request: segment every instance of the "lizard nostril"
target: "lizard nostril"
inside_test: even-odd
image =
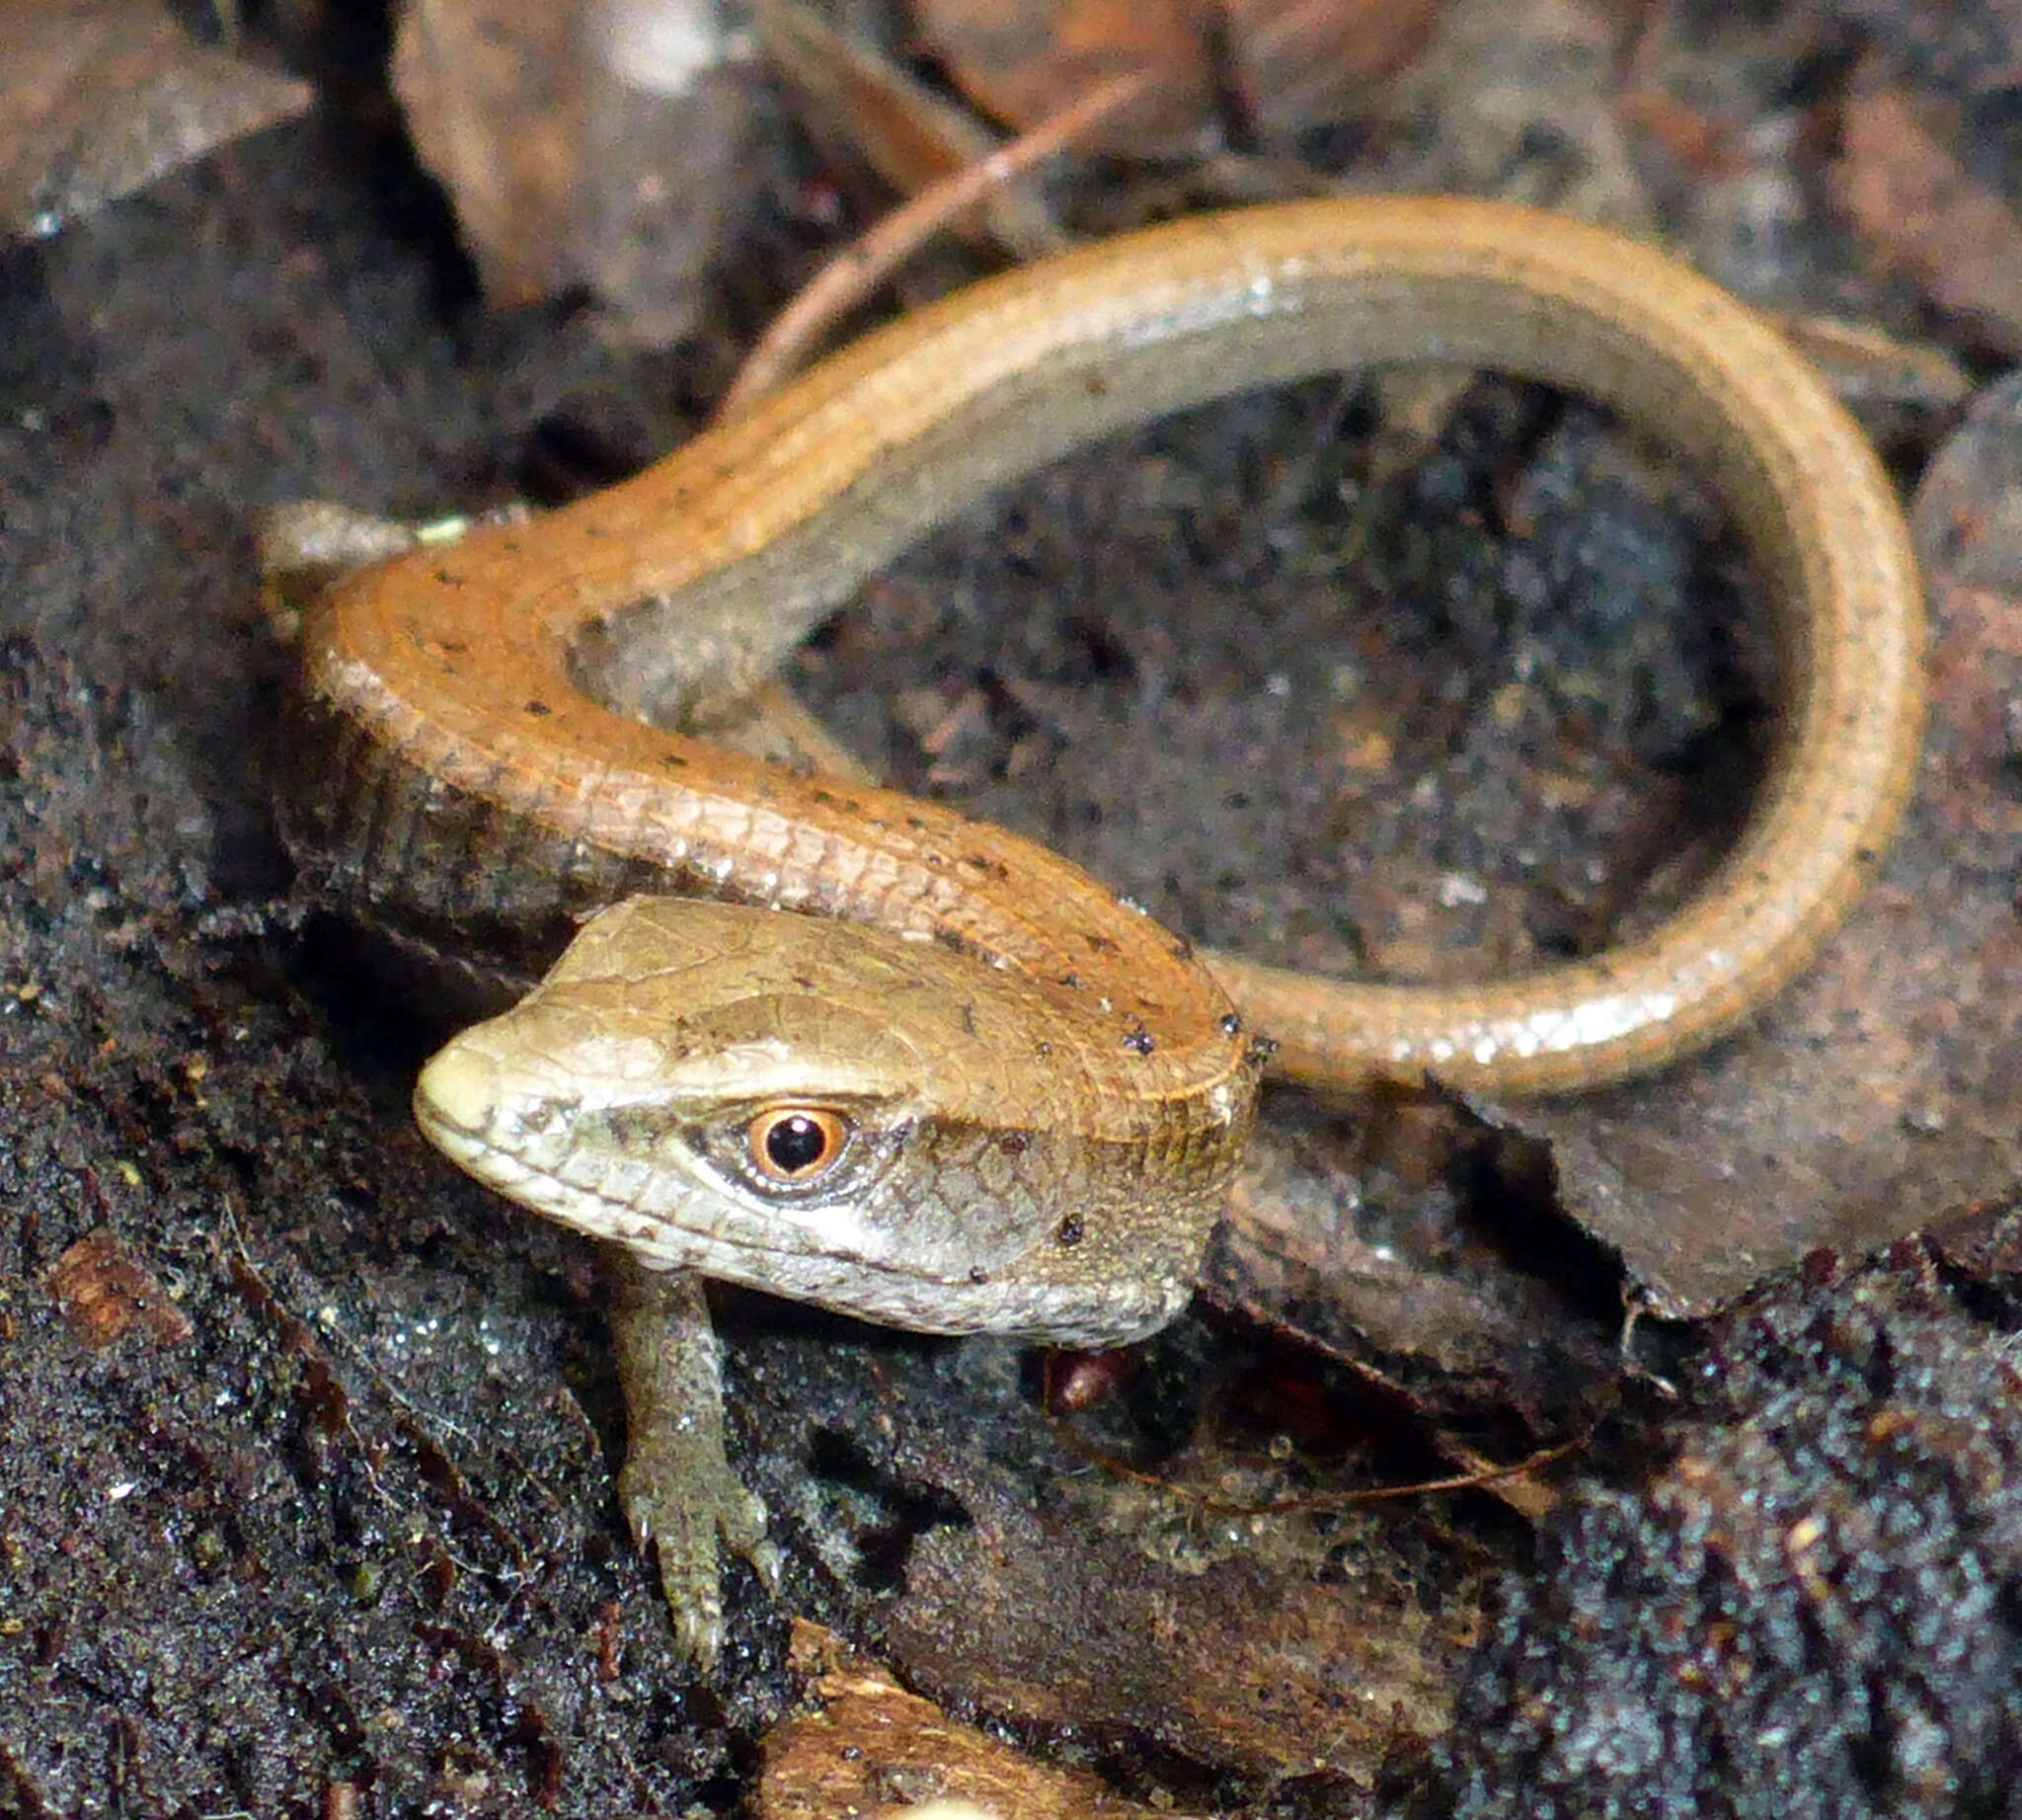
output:
[[[416,1118],[428,1134],[442,1129],[480,1137],[496,1124],[500,1095],[500,1075],[496,1059],[475,1045],[460,1039],[451,1042],[425,1067],[417,1082],[414,1095]]]

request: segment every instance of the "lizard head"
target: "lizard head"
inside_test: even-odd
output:
[[[1001,1331],[1095,1345],[1156,1327],[1184,1301],[1241,1131],[1215,1146],[1212,1126],[1157,1097],[1094,1093],[1090,1055],[1055,996],[1018,975],[933,942],[811,916],[675,899],[635,899],[591,919],[544,982],[508,1012],[459,1035],[427,1066],[416,1088],[416,1115],[427,1137],[469,1173],[529,1209],[621,1246],[648,1267],[685,1269],[921,1331]],[[1110,1043],[1104,1022],[1084,1042]]]

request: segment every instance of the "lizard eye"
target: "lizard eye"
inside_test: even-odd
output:
[[[750,1161],[761,1176],[775,1183],[797,1185],[813,1181],[831,1167],[841,1156],[852,1131],[850,1121],[832,1109],[811,1106],[780,1106],[765,1109],[752,1118],[745,1131]]]

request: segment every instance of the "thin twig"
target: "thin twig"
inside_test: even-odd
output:
[[[1061,109],[1018,139],[941,179],[879,220],[860,239],[824,266],[777,318],[748,356],[716,412],[719,423],[739,415],[780,384],[840,318],[862,300],[949,220],[973,207],[983,197],[1058,151],[1150,89],[1148,72],[1114,78]]]

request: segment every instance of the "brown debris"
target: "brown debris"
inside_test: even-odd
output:
[[[1029,127],[1089,89],[1122,76],[1148,77],[1147,95],[1091,141],[1090,150],[1142,156],[1191,142],[1212,115],[1212,72],[1194,0],[1052,0],[1051,4],[1006,6],[999,0],[925,0],[917,8],[919,32],[967,95],[986,112],[1015,128]]]
[[[1893,336],[1870,324],[1843,321],[1831,316],[1775,314],[1776,326],[1826,378],[1832,391],[1880,447],[1910,439],[1927,440],[1956,415],[1972,394],[1974,384],[1962,364],[1939,345]]]
[[[156,1347],[177,1347],[191,1338],[192,1324],[145,1266],[123,1247],[116,1233],[101,1227],[69,1246],[50,1268],[49,1283],[70,1332],[94,1351],[106,1351],[137,1328]]]
[[[1251,131],[1275,137],[1360,111],[1368,104],[1367,85],[1387,77],[1416,57],[1429,40],[1440,11],[1439,0],[1225,0],[1225,34],[1234,97]]]
[[[569,9],[534,5],[485,11],[426,0],[404,12],[391,72],[418,154],[450,195],[463,233],[495,304],[509,305],[545,295],[568,279],[563,258],[570,196],[576,177],[572,124],[566,117],[560,69],[572,15]]]
[[[1433,1473],[1476,1474],[1578,1440],[1616,1400],[1621,1373],[1617,1307],[1580,1306],[1579,1279],[1594,1273],[1577,1238],[1562,1236],[1555,1268],[1512,1269],[1509,1254],[1515,1196],[1503,1196],[1496,1218],[1473,1213],[1439,1178],[1485,1164],[1495,1138],[1437,1098],[1338,1111],[1307,1105],[1289,1094],[1275,1099],[1244,1159],[1228,1220],[1204,1269],[1203,1292],[1216,1305],[1291,1336],[1348,1372],[1368,1432],[1404,1432],[1426,1450],[1407,1470],[1385,1473],[1399,1484]],[[1556,1491],[1545,1478],[1495,1476],[1483,1489],[1529,1521],[1551,1505]],[[1406,1153],[1416,1142],[1437,1154],[1436,1175],[1414,1178]]]
[[[817,1624],[798,1620],[793,1626],[792,1662],[813,1677],[808,1692],[814,1707],[781,1721],[766,1739],[756,1806],[761,1820],[825,1820],[844,1813],[862,1820],[898,1820],[931,1802],[969,1804],[974,1811],[1026,1820],[1128,1820],[1161,1812],[1185,1820],[1176,1810],[1145,1807],[1117,1795],[1091,1774],[1049,1768],[944,1713]]]
[[[1344,1530],[1317,1529],[1309,1516],[1248,1520],[1187,1511],[1183,1500],[1163,1492],[1176,1537],[1163,1559],[1150,1517],[1134,1535],[1128,1500],[1110,1524],[972,1495],[969,1527],[938,1529],[915,1549],[887,1632],[892,1657],[913,1686],[952,1702],[972,1703],[1013,1722],[1084,1735],[1141,1737],[1222,1770],[1274,1779],[1308,1777],[1358,1789],[1371,1786],[1403,1737],[1436,1735],[1444,1726],[1447,1695],[1465,1617],[1429,1613],[1402,1573],[1372,1550],[1366,1561]]]
[[[1936,308],[1955,318],[1991,349],[2011,356],[2022,349],[2022,225],[2011,200],[1976,182],[1948,147],[1944,122],[1952,109],[1879,76],[1871,69],[1855,86],[1845,105],[1842,151],[1834,173],[1837,195],[1880,271],[1910,279]]]
[[[1249,132],[1273,137],[1353,113],[1364,102],[1360,89],[1406,64],[1423,47],[1438,17],[1438,0],[1036,0],[1008,7],[995,0],[921,0],[918,26],[964,91],[985,111],[1018,128],[1030,127],[1095,84],[1128,74],[1145,77],[1149,96],[1108,126],[1093,148],[1131,157],[1184,157],[1213,128],[1221,88]]]
[[[804,123],[844,164],[860,160],[901,196],[911,197],[992,155],[998,137],[969,110],[927,86],[861,39],[837,29],[800,0],[755,0],[753,11],[767,58],[799,102]],[[948,230],[979,244],[993,244],[1028,260],[1062,247],[1065,238],[1043,200],[1023,184],[998,184],[975,206],[945,221]]]
[[[2022,1279],[2022,1187],[1998,1201],[1965,1207],[1949,1219],[1929,1225],[1921,1235],[1934,1264],[1963,1276],[1969,1283],[1983,1284],[1995,1278]]]
[[[162,7],[115,0],[18,0],[0,12],[0,231],[40,232],[135,190],[231,139],[303,113],[311,98],[306,85],[189,40]]]
[[[507,17],[427,0],[405,11],[392,62],[392,84],[405,109],[416,152],[449,194],[466,241],[495,303],[520,303],[553,291],[569,277],[562,256],[576,165],[558,69],[571,16],[565,8],[518,6]]]
[[[701,0],[660,0],[657,13],[548,4],[546,0],[418,0],[404,11],[391,73],[419,154],[451,196],[466,240],[495,303],[523,303],[582,281],[609,306],[614,327],[645,346],[668,343],[689,328],[700,305],[702,269],[713,256],[748,151],[756,67],[741,42]]]

